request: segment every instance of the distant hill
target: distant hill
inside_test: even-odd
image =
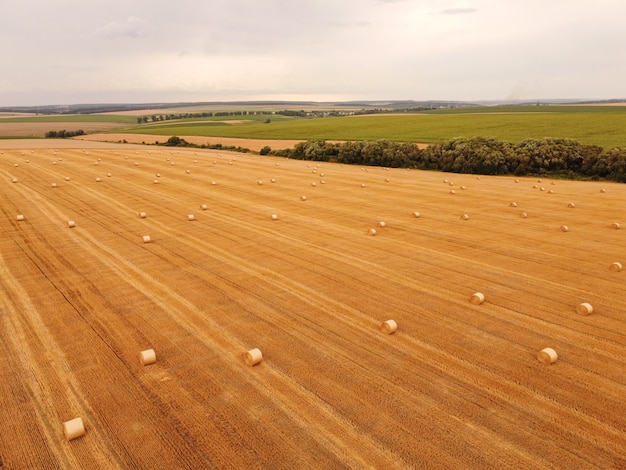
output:
[[[303,106],[316,106],[328,108],[354,107],[391,110],[404,109],[428,109],[507,105],[571,104],[606,104],[626,102],[626,99],[595,100],[567,99],[549,99],[545,100],[483,100],[475,101],[431,100],[418,101],[414,100],[360,100],[337,102],[294,101],[229,101],[148,103],[110,103],[30,106],[20,106],[0,107],[0,112],[44,114],[80,114],[111,113],[127,111],[164,109],[174,107],[223,106],[249,106],[253,107],[266,106],[285,106],[291,108]]]

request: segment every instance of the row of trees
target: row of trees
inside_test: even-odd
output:
[[[79,129],[80,130],[70,131],[65,130],[57,131],[49,131],[45,133],[45,137],[48,138],[67,138],[84,135],[85,133],[83,130]]]
[[[581,144],[575,140],[550,138],[538,139],[528,139],[516,144],[509,143],[486,137],[470,138],[457,138],[421,149],[415,144],[384,141],[351,141],[343,143],[336,143],[319,140],[299,143],[291,150],[271,151],[272,154],[297,159],[390,167],[402,167],[462,173],[493,175],[549,175],[574,178],[606,179],[626,183],[626,148],[614,148],[607,151],[598,146]]]

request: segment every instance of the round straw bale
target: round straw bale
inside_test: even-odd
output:
[[[201,204],[201,209],[203,210],[207,210],[208,208],[207,204]]]
[[[107,177],[111,177],[113,175],[110,173],[111,172],[107,173]]]
[[[448,180],[446,179],[443,180],[444,183],[448,183]]]
[[[368,233],[372,236],[375,236],[377,233],[376,229],[372,228],[371,228]]]
[[[188,168],[186,171],[186,174],[190,174],[190,170]]]
[[[467,189],[466,186],[462,185],[463,186],[460,186],[461,191],[462,190],[466,190]]]
[[[139,356],[141,365],[147,365],[154,364],[156,361],[156,354],[154,350],[155,349],[150,349],[142,351],[141,351]]]
[[[523,218],[527,218],[527,213],[525,212],[523,212],[519,215]]]
[[[554,194],[554,191],[552,190],[548,190],[548,194]]]
[[[262,180],[258,180],[258,185],[262,185],[263,183],[263,181]]]
[[[454,182],[452,181],[450,181],[449,184],[449,186],[454,186]]]
[[[620,224],[616,222],[615,222],[611,224],[611,228],[615,229],[619,229],[620,228]]]
[[[619,262],[613,262],[610,267],[611,272],[612,271],[619,272],[622,270],[622,264]]]
[[[515,183],[519,183],[519,179],[515,179],[514,181]]]
[[[151,237],[148,235],[144,235],[142,238],[144,243],[151,243]]]
[[[16,178],[12,178],[12,182],[15,183],[19,182],[18,181],[18,179]]]
[[[274,179],[273,177],[270,181],[271,183],[275,183],[276,181],[275,177]]]
[[[593,311],[593,307],[588,303],[582,303],[577,306],[576,311],[578,314],[583,315],[590,315]]]
[[[153,184],[158,184],[159,182],[159,180],[155,179],[154,181],[153,179]]]
[[[278,220],[278,215],[274,213],[275,214],[271,214],[271,220]]]
[[[138,162],[134,162],[134,166],[138,166],[140,164]]]
[[[517,207],[517,203],[515,202],[511,202],[510,205],[510,207]]]
[[[254,348],[246,352],[245,357],[245,361],[248,366],[253,366],[259,364],[262,360],[263,358],[262,353],[258,348]]]
[[[569,203],[568,204],[568,208],[574,208],[575,206],[576,205],[572,202],[571,202]]]
[[[305,195],[303,195],[299,198],[303,201],[307,201],[305,200],[307,199]]]
[[[53,188],[57,188],[57,184],[56,183],[52,183],[51,186]]]
[[[171,162],[170,165],[173,166],[175,165],[175,162]]]
[[[70,220],[66,223],[68,223],[68,227],[70,228],[74,228],[75,226],[75,221],[71,220]]]
[[[138,214],[140,218],[146,218],[146,212],[139,212]]]
[[[607,191],[603,188],[601,189],[600,190],[601,193],[605,193]]]
[[[449,193],[450,194],[454,195],[455,194],[455,190],[450,190]]]
[[[361,185],[361,188],[365,188],[366,187],[365,183],[361,183],[360,187]]]
[[[191,221],[195,221],[196,219],[195,220],[195,215],[193,214],[189,214],[188,216],[188,220]]]
[[[380,221],[379,224],[380,227],[382,228],[386,227],[386,223],[384,221]]]
[[[483,303],[485,299],[484,294],[480,292],[477,292],[473,294],[470,299],[470,302],[475,305],[479,305]]]
[[[214,179],[211,183],[211,185],[216,185],[217,184],[215,180]]]
[[[316,182],[312,182],[311,185],[311,186],[315,187],[316,186]]]
[[[18,221],[24,221],[25,219],[24,215],[20,214],[19,215],[18,214],[16,218],[17,220]]]
[[[96,182],[101,182],[101,178],[99,177],[97,177],[96,180]]]
[[[383,322],[381,324],[380,328],[382,332],[386,334],[390,334],[394,333],[397,329],[397,323],[393,320],[390,319]]]
[[[545,191],[545,187],[541,187],[540,190],[541,191]]]
[[[417,211],[413,213],[413,214],[415,218],[419,218],[421,214],[419,213],[421,212],[417,212]]]
[[[15,162],[14,167],[19,167],[19,165],[20,164],[16,163]]]
[[[82,418],[78,417],[71,420],[67,421],[63,423],[63,431],[65,436],[68,441],[81,437],[85,435],[85,429],[84,424]]]
[[[540,183],[543,181],[540,179],[536,180]]]
[[[324,177],[324,173],[320,173],[319,177],[320,175],[320,177]]]
[[[161,174],[160,173],[156,173],[155,176],[157,177],[161,177]]]
[[[561,231],[564,232],[568,232],[569,229],[567,225],[561,225],[560,228]]]
[[[385,182],[390,182],[390,179],[389,178],[385,178]]]
[[[467,214],[463,214],[461,217],[462,220],[469,220],[469,215]]]
[[[323,180],[320,180],[321,185],[322,184],[325,184],[325,180],[321,179]]]
[[[537,353],[537,359],[543,364],[549,365],[554,363],[558,360],[558,356],[555,350],[551,348],[545,348]]]

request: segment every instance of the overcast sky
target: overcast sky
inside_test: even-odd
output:
[[[56,104],[256,100],[447,100],[582,98],[601,99],[626,98],[626,0],[155,0],[2,0],[0,8],[0,106]]]

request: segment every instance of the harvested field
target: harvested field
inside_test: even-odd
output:
[[[454,175],[454,184],[468,188],[452,197],[441,173],[338,165],[214,151],[121,145],[73,141],[64,148],[35,148],[25,141],[0,147],[0,339],[0,462],[7,468],[559,468],[626,468],[626,318],[625,273],[609,269],[613,262],[626,262],[626,231],[609,228],[614,221],[626,223],[625,184],[558,181],[552,195],[532,188],[536,179]],[[70,441],[64,436],[63,423],[81,417],[86,434]],[[547,346],[558,352],[558,362],[543,364],[536,355]],[[259,348],[263,361],[247,366],[246,352]],[[381,323],[391,318],[398,324],[393,335],[381,332]],[[154,349],[156,362],[143,365],[139,353]],[[590,316],[575,313],[582,301],[594,306]],[[475,291],[485,294],[480,306],[469,301]],[[376,225],[376,237],[367,234]]]

